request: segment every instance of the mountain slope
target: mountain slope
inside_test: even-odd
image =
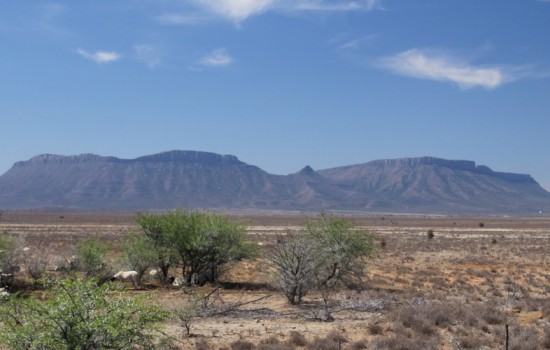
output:
[[[474,213],[484,214],[489,213],[535,213],[549,210],[550,194],[546,191],[529,175],[495,172],[485,166],[477,166],[473,161],[453,161],[429,157],[386,160],[378,160],[363,164],[320,170],[320,174],[375,198],[379,201],[379,208],[393,208],[399,211],[421,212]]]
[[[0,209],[21,209],[51,207],[130,210],[186,208],[276,209],[281,210],[353,210],[378,212],[434,213],[449,214],[489,214],[534,215],[541,211],[550,213],[550,194],[528,175],[495,172],[484,166],[478,166],[472,161],[452,161],[428,157],[373,161],[368,163],[315,171],[309,166],[296,173],[284,176],[270,174],[255,166],[244,163],[234,156],[192,151],[172,151],[132,159],[122,159],[88,154],[76,156],[42,155],[17,163],[0,178]]]
[[[307,176],[303,174],[287,176],[271,175],[257,167],[242,162],[233,156],[191,151],[172,151],[129,160],[88,154],[77,156],[41,155],[24,162],[18,162],[5,174],[0,177],[0,208],[65,207],[132,209],[161,209],[179,207],[206,208],[316,208],[324,204],[315,196],[304,196],[310,189]],[[331,188],[330,180],[322,178],[328,183],[320,186]]]

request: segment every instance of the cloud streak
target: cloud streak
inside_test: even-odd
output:
[[[93,61],[98,64],[102,64],[114,62],[120,59],[121,55],[115,52],[103,51],[90,52],[85,50],[79,47],[76,51],[78,54],[85,58]]]
[[[204,66],[215,67],[223,67],[231,64],[234,60],[227,52],[225,49],[216,49],[202,58],[198,63]]]
[[[192,15],[173,12],[169,13],[165,13],[156,17],[157,22],[166,25],[194,25],[208,20],[208,15],[226,19],[234,22],[238,24],[250,17],[260,15],[268,11],[287,13],[312,12],[344,12],[361,11],[384,10],[380,0],[358,0],[354,1],[312,0],[192,0],[192,4],[199,8],[202,13]]]
[[[277,0],[199,0],[198,4],[204,8],[216,14],[229,19],[239,22],[250,16],[260,14],[275,4]]]
[[[416,49],[413,49],[390,56],[379,59],[374,66],[388,70],[396,74],[415,78],[455,83],[461,88],[465,89],[477,87],[481,87],[487,89],[495,89],[503,84],[517,79],[509,70],[502,67],[480,67],[471,65],[466,61],[455,58],[449,56],[428,54]]]
[[[306,0],[304,1],[296,1],[294,8],[295,10],[316,11],[336,12],[340,11],[359,11],[364,10],[368,11],[377,10],[382,10],[383,8],[379,0],[354,1],[344,2],[339,2],[339,3],[323,1]]]

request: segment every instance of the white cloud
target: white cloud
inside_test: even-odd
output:
[[[120,54],[114,52],[102,51],[90,52],[80,48],[79,47],[76,51],[78,54],[99,64],[114,62],[120,59],[121,58]]]
[[[376,63],[377,66],[387,69],[397,74],[422,79],[453,82],[463,88],[482,87],[488,89],[493,89],[518,78],[512,76],[509,71],[501,67],[478,67],[470,65],[467,61],[444,55],[430,55],[416,49],[412,49],[392,56],[379,59]]]
[[[199,62],[202,65],[206,66],[219,67],[226,66],[233,62],[233,58],[229,55],[225,49],[217,49],[202,58]]]
[[[146,44],[134,45],[135,58],[139,61],[147,65],[151,69],[153,69],[160,64],[161,60],[161,55],[155,46]]]
[[[270,10],[290,13],[297,12],[315,11],[332,12],[382,10],[381,0],[342,1],[314,0],[194,0],[200,7],[214,14],[239,23],[252,16],[261,14]],[[168,17],[164,19],[173,23],[180,22],[182,24],[188,24],[186,18],[182,16],[181,18],[176,16],[172,18]]]
[[[260,14],[266,10],[276,2],[276,0],[198,0],[198,3],[203,7],[217,14],[232,20],[239,22],[252,15]]]

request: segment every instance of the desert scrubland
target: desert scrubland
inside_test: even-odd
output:
[[[189,305],[190,301],[198,301],[207,312],[191,315],[184,324],[174,319],[163,322],[163,332],[172,339],[161,346],[176,349],[494,349],[505,349],[506,325],[509,325],[509,349],[550,349],[550,218],[538,217],[523,218],[503,217],[401,216],[387,214],[365,215],[342,215],[376,237],[376,251],[366,266],[362,283],[353,289],[342,288],[333,292],[328,306],[334,321],[322,322],[325,307],[319,293],[311,293],[306,296],[302,305],[290,305],[284,295],[279,291],[273,268],[265,258],[267,250],[286,234],[300,230],[306,215],[298,213],[273,213],[245,214],[229,213],[247,225],[249,237],[260,247],[258,257],[229,264],[224,270],[219,284],[194,287],[162,286],[153,277],[146,277],[143,290],[136,290],[128,283],[126,295],[148,295],[168,310]],[[39,212],[4,212],[0,217],[0,232],[15,236],[19,247],[27,247],[27,254],[47,252],[48,269],[53,274],[57,262],[74,254],[74,246],[84,238],[94,236],[110,244],[109,259],[115,268],[124,268],[119,261],[122,243],[129,235],[140,232],[133,214],[119,213]],[[23,266],[14,283],[14,290],[22,295],[35,293]]]

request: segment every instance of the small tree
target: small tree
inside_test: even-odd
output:
[[[76,249],[76,255],[78,259],[78,263],[81,270],[86,273],[86,277],[95,277],[102,278],[109,274],[108,267],[106,261],[106,255],[109,249],[107,245],[101,241],[95,238],[89,238],[77,244]]]
[[[206,279],[212,282],[216,282],[220,274],[220,268],[230,262],[253,256],[256,251],[256,246],[249,242],[246,235],[246,228],[240,224],[230,221],[228,217],[214,214],[208,214],[202,219],[205,220],[204,229],[198,233],[192,249],[198,252],[199,268],[195,273],[206,274]]]
[[[71,278],[56,281],[44,302],[32,297],[27,299],[11,299],[4,304],[0,304],[0,322],[4,323],[0,336],[0,342],[5,344],[11,349],[41,349],[45,350],[70,349],[88,350],[101,349],[134,349],[137,344],[144,349],[154,349],[154,333],[159,330],[156,324],[166,318],[166,313],[159,306],[144,302],[142,297],[125,298],[121,293],[121,289],[110,283],[98,287],[93,279],[85,280]]]
[[[139,213],[136,219],[138,224],[151,243],[150,249],[156,256],[156,260],[153,265],[160,271],[159,277],[162,283],[167,283],[169,276],[169,268],[176,263],[177,259],[175,256],[171,241],[168,233],[169,231],[165,217],[157,215],[145,213]]]
[[[374,237],[357,228],[355,224],[349,220],[334,217],[321,213],[317,220],[308,220],[306,227],[307,234],[313,242],[319,245],[317,267],[314,272],[317,288],[321,291],[325,306],[325,320],[329,322],[332,318],[328,309],[330,293],[337,285],[341,284],[350,287],[363,277],[364,268],[367,264],[366,259],[370,257],[374,249]]]
[[[254,245],[248,242],[245,227],[231,221],[227,217],[216,214],[200,212],[189,212],[176,210],[159,216],[148,214],[142,214],[138,215],[138,221],[144,232],[151,240],[157,251],[164,254],[158,258],[164,262],[172,264],[175,255],[182,270],[182,274],[189,285],[204,279],[213,282],[217,281],[221,267],[229,262],[251,256],[254,251]]]
[[[157,252],[153,249],[153,243],[147,236],[141,235],[133,235],[128,240],[124,246],[124,261],[130,268],[138,273],[138,285],[141,285],[141,279],[148,268],[156,265],[158,258]]]
[[[296,234],[289,234],[285,237],[278,239],[278,243],[269,249],[267,258],[275,268],[278,274],[278,282],[283,292],[291,304],[300,304],[304,296],[313,288],[314,282],[314,271],[318,268],[320,262],[317,255],[318,251],[318,242],[313,241],[308,237],[301,233]]]
[[[329,294],[338,284],[350,286],[362,278],[367,259],[371,256],[374,249],[374,237],[360,230],[349,220],[336,218],[323,213],[315,220],[307,220],[304,231],[295,235],[291,235],[273,248],[270,253],[268,258],[277,270],[279,279],[285,294],[291,303],[300,303],[302,298],[309,289],[321,290],[327,311],[326,320],[332,319],[328,312]]]

